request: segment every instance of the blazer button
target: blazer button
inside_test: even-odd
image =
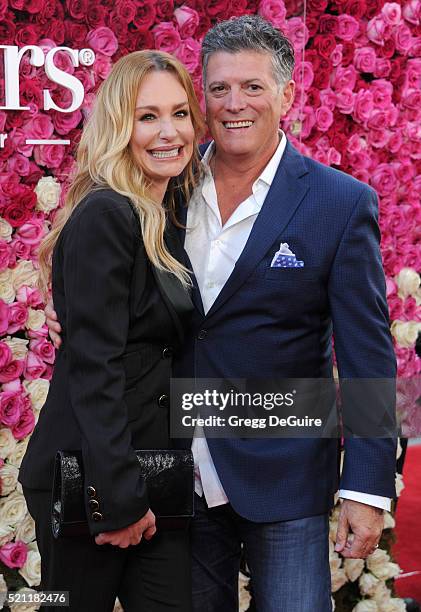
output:
[[[165,347],[162,352],[162,358],[164,358],[164,359],[172,357],[173,353],[173,348],[171,347]]]
[[[103,515],[99,512],[93,512],[91,516],[94,521],[97,522],[103,519]]]
[[[198,333],[198,339],[202,339],[206,338],[208,332],[206,331],[208,330],[200,330]]]
[[[96,491],[94,487],[90,486],[88,486],[86,491],[89,497],[95,497],[96,495]]]
[[[158,406],[162,408],[167,408],[169,405],[169,399],[168,395],[162,394],[158,399]]]
[[[99,509],[99,502],[95,499],[91,499],[88,501],[88,505],[91,510],[95,511]]]

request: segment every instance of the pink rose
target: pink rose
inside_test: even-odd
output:
[[[413,38],[410,30],[405,24],[401,24],[398,28],[393,31],[393,38],[395,42],[396,49],[400,51],[406,55],[411,48],[413,44]]]
[[[371,73],[374,71],[376,63],[376,53],[372,47],[360,47],[355,50],[354,57],[354,65],[358,71],[367,73]]]
[[[359,24],[357,20],[353,17],[346,14],[342,14],[338,16],[337,22],[338,26],[336,36],[339,38],[346,41],[350,41],[354,40],[359,30]]]
[[[37,145],[34,150],[34,157],[37,164],[51,168],[55,168],[59,167],[63,159],[64,155],[64,147],[55,145]]]
[[[9,245],[6,241],[2,240],[0,240],[0,272],[6,270],[9,266],[11,254],[11,249]]]
[[[316,125],[320,131],[327,131],[333,122],[333,114],[331,110],[326,106],[322,106],[317,109],[315,114],[316,120]]]
[[[351,114],[354,108],[355,100],[355,94],[349,88],[344,88],[337,93],[336,98],[336,106],[341,113],[347,114]]]
[[[18,153],[9,158],[8,163],[8,168],[11,172],[15,172],[21,176],[28,176],[30,169],[30,163],[28,158]]]
[[[307,61],[296,64],[293,73],[293,79],[298,83],[302,83],[304,90],[308,90],[311,86],[314,78],[313,67],[312,63]]]
[[[15,258],[22,259],[30,259],[31,245],[26,244],[18,238],[14,238],[11,244],[12,246],[12,252]]]
[[[373,111],[374,106],[373,99],[373,94],[368,90],[362,89],[357,92],[355,100],[353,116],[358,121],[365,123],[371,115]]]
[[[347,145],[347,151],[350,153],[358,153],[363,150],[366,146],[366,142],[365,141],[359,134],[355,133],[349,138]]]
[[[55,359],[55,350],[53,346],[49,341],[45,339],[34,340],[30,340],[29,347],[31,351],[32,351],[45,362],[48,363],[53,364]]]
[[[6,343],[2,342],[0,342],[0,369],[4,368],[5,366],[9,364],[12,359],[12,353],[10,348]]]
[[[15,439],[22,440],[32,432],[35,426],[35,418],[32,410],[30,405],[30,401],[28,399],[28,406],[22,412],[19,420],[17,424],[12,427],[12,433]]]
[[[102,26],[90,31],[86,37],[86,41],[91,48],[96,52],[99,52],[105,55],[110,56],[114,55],[118,48],[118,42],[116,37],[111,29],[105,26]]]
[[[378,78],[384,78],[389,76],[391,69],[391,63],[388,59],[382,58],[377,58],[375,68],[373,72],[374,76]]]
[[[406,20],[411,23],[415,25],[419,25],[420,21],[421,10],[421,6],[418,0],[410,0],[403,6],[403,15]]]
[[[377,148],[384,148],[387,144],[390,137],[391,132],[384,129],[377,129],[375,130],[370,130],[368,133],[368,142],[372,147]]]
[[[320,96],[321,106],[324,106],[328,108],[332,111],[335,109],[336,105],[337,98],[335,93],[329,88],[321,91],[320,92]]]
[[[393,154],[397,153],[400,149],[402,145],[402,136],[400,132],[394,132],[389,140],[388,145],[388,150]]]
[[[6,334],[8,326],[8,306],[1,298],[0,301],[0,336],[2,336]],[[0,368],[2,367],[4,366],[0,366]]]
[[[201,47],[200,43],[192,38],[187,38],[183,40],[178,48],[175,52],[176,57],[185,65],[189,72],[194,72],[200,63],[200,53]]]
[[[332,52],[330,58],[333,66],[337,66],[341,63],[343,58],[342,49],[342,44],[338,44]]]
[[[96,56],[93,66],[94,73],[97,80],[99,79],[104,80],[109,74],[111,70],[112,66],[111,57],[98,53]],[[86,87],[85,90],[86,93]]]
[[[23,303],[28,306],[35,308],[43,303],[43,298],[41,293],[39,289],[34,288],[23,285],[18,289],[16,293],[16,297],[18,301]]]
[[[391,165],[386,163],[382,163],[377,166],[373,171],[371,179],[371,183],[372,187],[376,190],[379,196],[388,195],[396,189],[397,185],[397,181],[395,173]]]
[[[26,359],[24,375],[27,380],[33,380],[41,377],[46,369],[45,363],[40,359],[40,357],[33,352],[29,350]]]
[[[32,245],[38,245],[45,234],[46,230],[44,226],[44,219],[30,218],[25,224],[18,228],[16,234],[25,244]]]
[[[376,16],[367,23],[367,28],[366,33],[369,40],[374,43],[378,45],[383,46],[385,40],[389,38],[391,34],[391,26],[387,24],[383,16]]]
[[[281,29],[284,27],[286,14],[286,9],[283,0],[261,0],[259,7],[258,14],[274,25],[276,29]]]
[[[4,545],[0,549],[0,559],[7,567],[12,568],[21,568],[26,563],[27,555],[27,547],[25,543],[21,541],[16,541],[14,542],[10,542]]]
[[[371,84],[371,91],[373,95],[373,102],[375,107],[382,110],[387,108],[392,103],[393,86],[390,82],[383,79],[374,80]]]
[[[26,322],[28,318],[28,311],[26,306],[20,302],[15,302],[9,306],[9,320],[8,333],[12,334],[20,329],[24,329]]]
[[[76,128],[82,120],[82,115],[79,109],[70,113],[64,113],[55,111],[53,114],[53,121],[56,132],[61,135],[66,135],[72,130]]]
[[[293,46],[295,51],[302,51],[307,43],[309,38],[309,33],[307,28],[303,20],[299,17],[293,17],[286,20],[286,34]]]
[[[356,179],[368,184],[370,179],[370,174],[368,171],[361,168],[362,169],[356,169],[352,171],[352,174]]]
[[[412,163],[408,161],[409,162],[397,162],[394,167],[398,180],[403,183],[407,183],[413,179],[415,175],[416,171],[415,167]]]
[[[381,12],[385,20],[389,25],[394,26],[398,25],[401,21],[401,8],[400,4],[393,2],[387,2],[382,6]]]
[[[200,18],[198,12],[192,8],[186,5],[182,5],[174,10],[174,16],[176,20],[181,37],[184,38],[193,37],[199,24]]]
[[[19,393],[11,391],[5,391],[0,394],[0,422],[7,427],[12,427],[18,423],[24,407],[23,396]]]
[[[24,360],[11,360],[7,365],[0,369],[0,383],[7,383],[14,380],[18,378],[22,375],[24,368]]]
[[[333,82],[332,87],[336,90],[340,90],[346,88],[353,90],[355,86],[357,75],[357,73],[354,67],[351,65],[346,67],[338,66],[335,71],[333,78]]]
[[[29,123],[24,126],[24,131],[27,138],[38,139],[49,139],[53,135],[54,129],[53,125],[51,121],[50,117],[43,113],[39,113],[33,117]]]
[[[155,44],[155,48],[170,53],[174,53],[179,46],[181,42],[180,34],[171,22],[162,22],[153,28],[152,32],[154,36]]]

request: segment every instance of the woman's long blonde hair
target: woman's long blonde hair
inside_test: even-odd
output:
[[[195,133],[194,153],[181,177],[170,180],[166,198],[166,206],[173,218],[175,208],[174,197],[176,189],[181,189],[184,198],[188,198],[195,184],[199,165],[198,142],[204,131],[204,122],[189,74],[180,62],[166,52],[150,51],[137,51],[119,59],[100,88],[91,114],[84,128],[77,152],[77,167],[75,177],[67,194],[64,207],[58,215],[54,227],[42,243],[39,251],[40,285],[46,293],[51,279],[51,262],[53,249],[66,222],[75,208],[88,193],[95,189],[110,188],[130,199],[139,216],[146,253],[153,265],[177,276],[184,285],[189,284],[188,270],[169,253],[164,241],[164,233],[166,222],[166,210],[162,204],[154,202],[150,195],[151,182],[135,161],[129,147],[133,126],[138,90],[145,76],[152,70],[172,72],[187,93],[191,118]]]

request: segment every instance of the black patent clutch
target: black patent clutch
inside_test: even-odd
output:
[[[158,526],[175,527],[179,524],[185,524],[185,519],[193,517],[194,511],[194,464],[192,452],[188,450],[137,450],[136,454],[140,465],[140,475],[145,479],[150,506],[157,519]],[[81,451],[58,451],[56,455],[52,497],[52,529],[54,537],[89,535],[84,498],[84,471]]]

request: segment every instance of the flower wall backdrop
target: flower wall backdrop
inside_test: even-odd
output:
[[[72,102],[69,90],[50,81],[43,68],[31,65],[28,51],[22,58],[20,72],[20,100],[27,110],[0,110],[0,149],[0,468],[1,486],[0,509],[0,559],[4,569],[0,584],[1,592],[6,581],[9,588],[32,587],[39,584],[40,564],[33,526],[17,478],[19,464],[47,393],[54,360],[54,349],[48,338],[41,295],[36,287],[38,245],[50,227],[71,178],[74,155],[83,120],[91,108],[98,85],[107,77],[113,63],[122,55],[143,48],[157,48],[174,54],[187,65],[202,103],[200,57],[200,41],[214,22],[246,13],[259,13],[287,34],[295,46],[297,93],[295,103],[283,127],[293,144],[305,154],[340,169],[370,184],[379,194],[383,254],[392,326],[400,377],[414,377],[421,369],[413,348],[421,326],[420,253],[421,133],[421,49],[420,0],[385,3],[379,0],[281,0],[67,0],[0,0],[0,44],[13,46],[38,45],[46,54],[56,46],[94,50],[96,58],[92,65],[75,67],[66,51],[55,54],[55,65],[82,81],[86,93],[81,107],[70,113],[43,109],[43,89],[48,88],[56,105],[66,109]],[[405,610],[403,602],[392,597],[385,583],[399,571],[384,551],[378,550],[368,561],[344,561],[331,550],[331,567],[338,608],[360,612]],[[70,145],[32,145],[27,139],[70,139]],[[414,420],[414,402],[409,402],[405,413],[409,429]],[[0,56],[0,105],[4,105],[5,87]],[[393,518],[388,516],[388,527],[393,527]],[[333,535],[336,516],[332,520]]]

